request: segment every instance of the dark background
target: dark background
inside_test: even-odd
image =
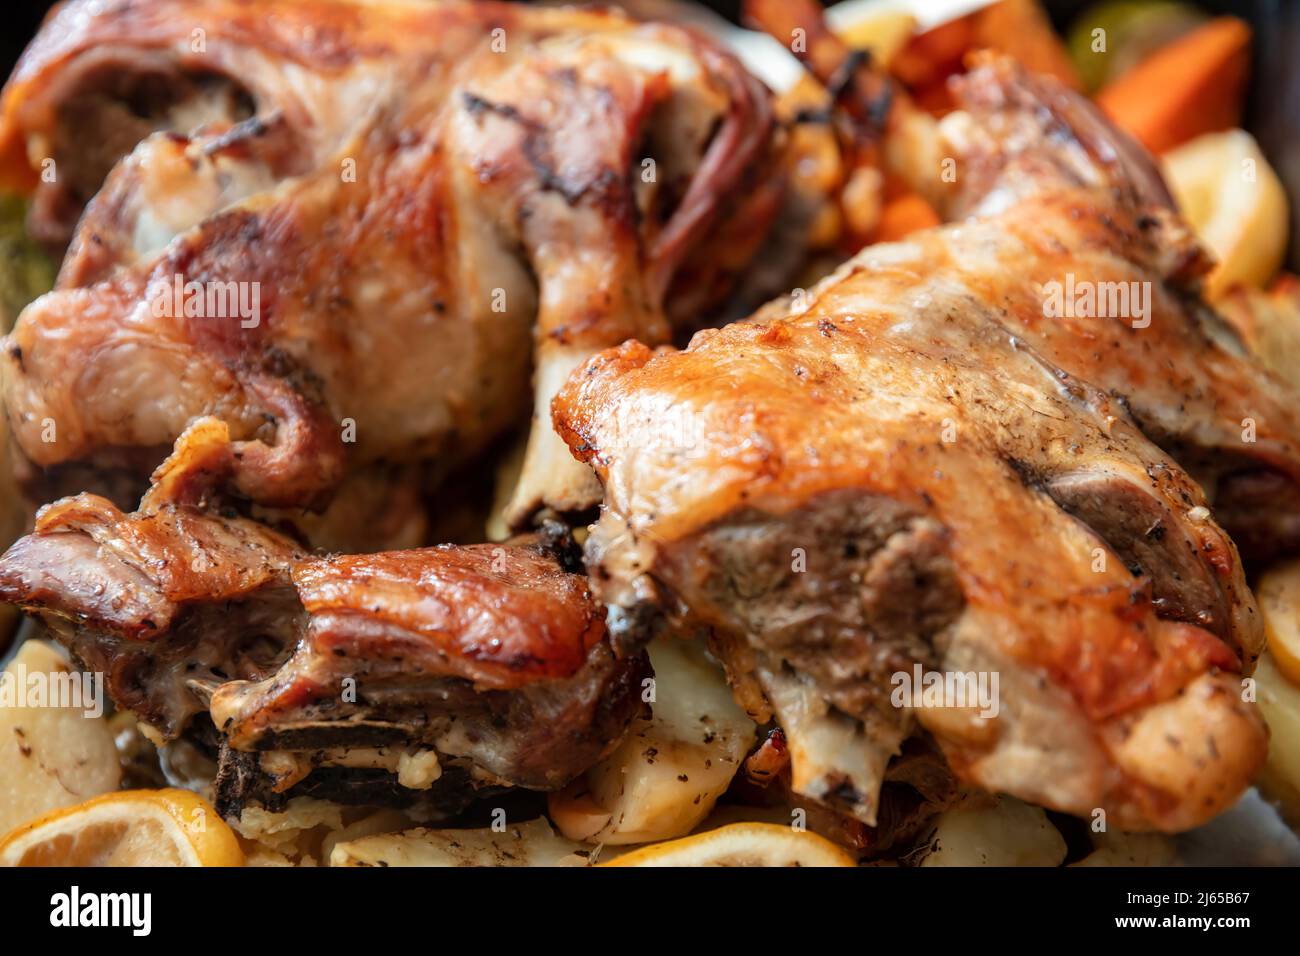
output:
[[[1195,4],[1212,13],[1231,13],[1249,21],[1254,29],[1254,66],[1246,114],[1246,127],[1253,133],[1292,197],[1290,269],[1300,271],[1300,74],[1300,0],[1203,0]],[[0,67],[6,76],[52,3],[48,0],[4,0],[4,29],[0,31]],[[1091,0],[1046,0],[1045,4],[1059,29],[1066,27],[1075,16],[1091,4]],[[742,0],[705,0],[705,5],[736,21]]]

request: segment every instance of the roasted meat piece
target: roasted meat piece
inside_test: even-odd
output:
[[[953,83],[962,111],[945,120],[943,132],[958,172],[948,205],[949,217],[968,220],[961,226],[927,232],[913,247],[934,267],[997,306],[1008,329],[1055,365],[1113,394],[1150,439],[1174,457],[1205,488],[1217,515],[1245,556],[1263,559],[1300,550],[1300,392],[1252,358],[1232,328],[1199,298],[1199,282],[1211,263],[1186,224],[1179,219],[1151,156],[1108,122],[1092,104],[1048,78],[1024,73],[1007,60],[990,59]]]
[[[1174,402],[1159,418],[1219,456],[1226,454],[1227,384],[1255,371],[1197,332],[1195,299],[1165,285],[1160,263],[1178,226],[1169,215],[1141,213],[1120,156],[1107,152],[1102,127],[1070,125],[1081,105],[1045,81],[995,61],[975,70],[965,87],[1017,117],[1015,177],[993,177],[975,218],[865,251],[781,314],[697,334],[687,350],[655,352],[636,342],[605,352],[575,372],[553,404],[557,430],[604,483],[605,506],[587,546],[589,572],[619,625],[635,630],[664,617],[684,617],[710,627],[738,694],[750,710],[770,708],[789,739],[794,789],[874,823],[886,767],[917,723],[937,741],[956,774],[967,782],[1081,816],[1104,810],[1112,827],[1179,831],[1207,820],[1237,799],[1263,761],[1267,734],[1241,684],[1262,647],[1261,627],[1236,552],[1191,476],[1146,437],[1129,411],[1138,398]],[[1042,284],[1070,269],[1085,280],[1140,280],[1154,283],[1152,326],[1044,317]],[[1289,455],[1289,416],[1270,381],[1238,401],[1256,404],[1267,455]],[[1080,365],[1126,385],[1129,402],[1055,360],[1081,355]],[[964,694],[922,695],[927,678],[969,675]],[[1201,384],[1226,388],[1216,401]]]
[[[270,673],[282,663],[303,613],[288,575],[292,562],[301,556],[291,541],[245,518],[215,518],[186,505],[165,506],[151,512],[124,514],[103,497],[85,494],[55,502],[39,511],[35,532],[17,541],[0,560],[0,598],[35,612],[90,671],[104,674],[111,698],[168,737],[175,737],[195,714],[206,710],[200,689],[209,683]]]
[[[202,421],[182,442],[137,514],[124,514],[103,498],[84,494],[43,508],[34,531],[0,557],[0,598],[36,613],[90,670],[105,672],[110,695],[170,740],[185,732],[220,745],[219,809],[234,813],[250,798],[273,804],[291,793],[314,793],[367,803],[432,799],[436,809],[455,810],[479,788],[513,786],[543,790],[560,788],[606,753],[640,709],[640,683],[650,672],[641,649],[615,647],[565,532],[551,528],[505,545],[449,546],[358,556],[309,557],[286,538],[247,519],[207,511],[192,497],[213,457]]]
[[[1211,262],[1177,212],[1154,160],[1141,146],[1111,124],[1094,105],[1050,78],[1026,73],[1011,60],[976,54],[970,71],[951,80],[953,98],[961,109],[944,117],[936,143],[917,149],[916,129],[932,125],[872,59],[854,55],[826,26],[816,0],[745,0],[746,13],[784,43],[798,29],[809,39],[799,56],[821,81],[837,91],[868,149],[884,141],[883,162],[962,227],[928,231],[902,245],[999,306],[1004,323],[1055,365],[1112,393],[1153,441],[1179,461],[1208,492],[1218,517],[1248,560],[1300,551],[1300,392],[1251,358],[1234,330],[1201,300],[1198,291]]]
[[[32,482],[78,465],[123,470],[143,479],[189,422],[208,414],[226,421],[239,447],[232,488],[259,506],[323,508],[351,476],[379,468],[396,486],[425,479],[400,468],[419,465],[439,477],[528,419],[530,373],[541,413],[510,515],[521,524],[540,506],[586,508],[600,496],[549,428],[548,401],[567,370],[596,350],[632,336],[658,343],[714,301],[762,238],[782,190],[771,159],[776,136],[766,90],[714,42],[682,27],[638,23],[617,14],[494,3],[283,0],[254,4],[229,0],[73,0],[50,17],[6,86],[0,118],[0,183],[35,193],[33,232],[71,243],[56,289],[23,312],[0,357],[7,410]],[[330,542],[356,551],[372,543],[341,536]]]

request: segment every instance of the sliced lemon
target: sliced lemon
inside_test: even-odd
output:
[[[1184,215],[1218,261],[1206,281],[1206,295],[1213,301],[1237,284],[1262,288],[1275,273],[1283,260],[1288,238],[1288,206],[1284,188],[1251,135],[1240,129],[1203,135],[1165,154],[1162,159],[1165,176]]]
[[[1005,795],[987,796],[972,797],[940,815],[920,861],[922,867],[1057,867],[1067,858],[1067,844],[1044,810]]]
[[[788,826],[765,823],[739,823],[671,841],[650,845],[622,855],[602,866],[682,867],[724,866],[737,867],[854,867],[857,863],[846,851],[821,836],[805,831],[797,831]]]
[[[118,791],[48,813],[15,829],[0,841],[0,866],[241,866],[244,858],[234,833],[207,802],[191,792],[179,789]]]
[[[1275,567],[1262,576],[1256,589],[1256,595],[1263,619],[1269,650],[1278,669],[1293,685],[1300,686],[1300,560],[1293,560]]]

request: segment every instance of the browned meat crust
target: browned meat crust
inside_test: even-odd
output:
[[[1262,632],[1235,547],[1213,518],[1205,492],[1141,430],[1179,436],[1218,460],[1243,453],[1237,413],[1250,402],[1268,436],[1250,451],[1264,461],[1293,460],[1299,431],[1282,386],[1199,331],[1199,309],[1178,286],[1176,223],[1125,151],[1103,149],[1107,126],[1073,97],[1000,61],[977,67],[967,81],[981,136],[986,103],[999,112],[989,140],[1010,150],[1005,176],[976,174],[984,197],[965,197],[971,218],[863,252],[784,314],[701,333],[680,353],[625,343],[576,370],[552,406],[558,431],[605,484],[604,512],[588,543],[588,562],[602,598],[637,618],[654,608],[711,626],[744,702],[764,698],[789,738],[794,789],[875,822],[888,760],[919,719],[964,780],[1082,816],[1104,807],[1113,826],[1177,830],[1203,822],[1236,799],[1263,760],[1267,732],[1239,685],[1262,648]],[[1044,317],[1042,286],[1069,271],[1084,281],[1141,281],[1152,286],[1151,325],[1137,329],[1123,317]],[[892,677],[915,668],[1000,676],[1000,711],[977,719],[970,710],[898,705]]]
[[[90,669],[105,672],[111,697],[171,739],[190,729],[202,739],[211,737],[208,713],[222,751],[221,808],[232,811],[257,794],[348,792],[357,800],[384,797],[400,782],[412,801],[459,804],[473,788],[515,786],[543,790],[559,789],[609,751],[641,708],[641,682],[651,674],[642,648],[609,640],[603,608],[592,594],[568,535],[558,526],[504,545],[449,546],[357,556],[308,557],[288,540],[248,519],[214,513],[187,499],[205,485],[187,470],[212,462],[201,442],[183,443],[137,514],[124,514],[106,500],[85,494],[43,508],[34,531],[0,557],[0,598],[34,612]],[[417,779],[406,788],[403,761],[423,760]]]
[[[715,41],[681,27],[638,23],[617,14],[488,2],[376,3],[353,0],[283,0],[253,5],[235,0],[73,0],[49,19],[8,82],[0,109],[0,181],[36,194],[37,225],[55,239],[88,202],[55,291],[29,306],[0,350],[0,383],[30,479],[84,463],[143,476],[195,417],[215,415],[228,426],[238,451],[227,482],[242,495],[325,538],[293,511],[325,508],[349,478],[401,465],[426,466],[433,478],[469,461],[526,420],[532,368],[545,408],[560,368],[627,337],[666,342],[676,324],[692,324],[723,294],[768,229],[783,186],[772,159],[778,139],[766,89]],[[567,458],[542,415],[530,483],[515,516],[522,522],[553,493],[577,496],[590,479]],[[43,442],[37,432],[47,418],[58,422],[58,442]],[[44,183],[39,159],[48,153],[61,175]],[[343,544],[358,551],[368,542],[359,530]],[[85,149],[101,127],[115,130]]]

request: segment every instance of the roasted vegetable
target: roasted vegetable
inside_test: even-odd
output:
[[[1233,325],[1258,359],[1277,376],[1300,388],[1300,279],[1288,273],[1280,276],[1267,291],[1243,286],[1235,288],[1215,304],[1218,309]]]
[[[420,866],[444,867],[487,866],[514,867],[543,867],[561,865],[585,865],[586,850],[556,834],[543,817],[523,823],[493,828],[454,830],[415,829],[400,833],[370,836],[336,845],[329,857],[330,866],[368,867]]]
[[[1300,560],[1291,560],[1269,569],[1256,584],[1255,590],[1268,641],[1269,651],[1275,665],[1285,678],[1300,689]]]
[[[50,692],[61,686],[71,688],[75,682],[86,688],[61,654],[42,641],[28,640],[0,679],[0,782],[0,835],[45,813],[118,788],[121,773],[117,753],[107,719],[94,713],[93,701],[83,696],[79,706],[51,706]],[[34,696],[43,687],[43,698]]]
[[[1246,23],[1234,17],[1220,17],[1165,46],[1101,90],[1096,101],[1112,119],[1154,153],[1161,154],[1200,135],[1240,125],[1242,103],[1249,67],[1251,32]]]
[[[679,839],[655,844],[619,856],[606,865],[617,867],[635,866],[640,867],[854,867],[856,861],[841,848],[824,838],[809,832],[769,823],[737,823]]]
[[[1082,84],[1072,61],[1062,41],[1053,28],[1047,15],[1037,0],[1000,0],[978,11],[975,17],[974,47],[993,49],[1011,56],[1031,71],[1052,76],[1071,89],[1082,89]]]
[[[1283,817],[1293,828],[1300,829],[1300,689],[1282,674],[1269,653],[1261,658],[1254,677],[1259,706],[1271,729],[1267,762],[1257,781],[1260,792],[1277,805]]]
[[[984,866],[1059,866],[1066,857],[1067,847],[1064,839],[1041,808],[1032,806],[1008,796],[985,797],[981,795],[943,814],[925,848],[918,856],[921,866],[931,867]]]
[[[872,242],[889,242],[898,240],[917,230],[939,225],[941,220],[934,209],[924,198],[914,193],[906,193],[887,202],[883,209],[877,226],[872,238]]]
[[[1073,21],[1067,36],[1067,48],[1086,89],[1093,92],[1121,76],[1148,56],[1194,29],[1207,19],[1206,15],[1188,4],[1176,2],[1151,2],[1147,0],[1111,0],[1090,6]]]
[[[1288,209],[1286,193],[1279,179],[1249,133],[1236,129],[1201,136],[1162,156],[1162,170],[1182,212],[1218,262],[1205,281],[1206,297],[1214,302],[1234,286],[1263,287],[1279,268],[1286,250],[1288,235]]]
[[[635,722],[629,735],[615,751],[567,790],[550,796],[550,815],[565,837],[590,843],[634,844],[683,836],[701,822],[728,786],[754,740],[756,727],[733,698],[719,667],[707,658],[699,644],[675,638],[653,643],[649,652],[656,676],[652,719]]]

